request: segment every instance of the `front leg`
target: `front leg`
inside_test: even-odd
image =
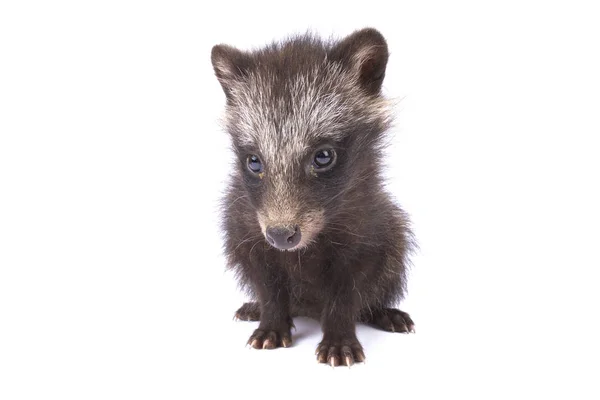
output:
[[[321,319],[322,328],[324,333],[322,341],[319,344],[316,351],[317,359],[320,363],[325,363],[329,364],[333,367],[340,365],[352,366],[355,362],[360,362],[364,361],[365,357],[363,349],[356,336],[355,325],[357,318],[356,300],[353,295],[353,286],[340,283],[337,286],[332,297],[326,302]]]
[[[291,329],[293,322],[290,316],[289,293],[287,280],[284,276],[267,273],[254,286],[259,299],[260,309],[260,324],[248,340],[248,344],[255,349],[273,349],[277,347],[290,347],[292,343],[291,336]]]

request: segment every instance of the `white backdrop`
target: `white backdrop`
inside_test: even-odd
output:
[[[598,280],[599,173],[600,96],[599,13],[590,2],[361,2],[145,2],[139,1],[63,2],[4,1],[0,5],[0,399],[203,398],[328,398],[381,395],[391,398],[598,398],[599,363]],[[222,42],[249,49],[309,28],[325,35],[342,36],[367,25],[379,29],[388,39],[391,56],[384,85],[387,96],[401,98],[388,161],[389,189],[412,216],[421,251],[415,258],[404,308],[415,318],[416,335],[395,335],[360,326],[358,332],[368,357],[366,365],[334,369],[316,363],[313,351],[321,336],[316,321],[298,319],[294,347],[267,352],[243,348],[256,324],[230,320],[244,298],[224,268],[216,207],[229,168],[228,137],[216,125],[225,101],[210,64],[210,46]]]

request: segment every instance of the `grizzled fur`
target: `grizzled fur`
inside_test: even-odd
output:
[[[321,320],[324,336],[317,350],[318,361],[337,365],[349,365],[365,358],[355,334],[355,323],[366,322],[389,331],[410,332],[414,325],[408,314],[392,308],[403,296],[406,284],[407,257],[414,246],[407,216],[384,191],[380,173],[383,136],[392,121],[391,103],[380,94],[388,57],[387,45],[382,35],[374,29],[362,29],[338,42],[323,41],[311,35],[295,37],[253,52],[245,52],[226,45],[216,45],[212,51],[213,67],[226,95],[225,128],[231,136],[237,161],[223,205],[225,247],[228,263],[255,301],[243,305],[236,315],[242,319],[261,321],[248,343],[257,349],[291,345],[292,316],[308,316]],[[267,229],[276,226],[299,230],[301,239],[295,247],[284,251],[267,242]],[[315,168],[314,157],[319,148],[335,152],[335,164],[325,172]],[[257,174],[247,168],[250,154],[259,157],[263,170]]]

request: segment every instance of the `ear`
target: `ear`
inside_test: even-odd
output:
[[[331,49],[331,58],[343,62],[355,73],[359,83],[369,94],[378,94],[381,88],[389,55],[387,46],[384,36],[378,31],[371,28],[366,28],[355,32],[348,36]]]
[[[243,79],[246,75],[250,64],[250,57],[245,53],[231,46],[221,44],[213,46],[211,53],[211,59],[215,74],[221,85],[226,95],[230,99],[231,97],[232,89],[236,83]]]

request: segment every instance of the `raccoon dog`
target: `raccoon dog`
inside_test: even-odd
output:
[[[226,45],[215,45],[212,50],[212,65],[226,96],[225,129],[231,136],[236,163],[223,204],[224,249],[229,265],[254,301],[243,304],[235,316],[242,320],[261,321],[247,343],[257,350],[291,346],[292,316],[306,316],[320,320],[324,336],[316,349],[317,361],[335,366],[361,362],[366,358],[355,332],[355,324],[360,321],[390,332],[412,332],[415,326],[408,314],[392,307],[403,298],[406,282],[407,257],[414,246],[407,216],[384,191],[380,170],[383,152],[382,138],[391,121],[391,104],[380,94],[388,57],[387,41],[376,29],[362,29],[339,41],[324,41],[310,34],[299,36],[248,53]]]

